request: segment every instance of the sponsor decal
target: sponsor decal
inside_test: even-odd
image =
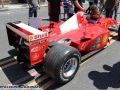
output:
[[[31,52],[37,52],[41,49],[40,46],[35,46],[37,47],[33,47],[31,50]]]
[[[91,46],[90,50],[94,50],[96,48],[96,44],[95,46]]]
[[[50,34],[50,37],[56,36],[56,33],[52,33],[54,34]]]
[[[100,42],[102,37],[98,37],[96,41],[95,40],[95,44],[101,43]]]
[[[91,45],[90,50],[93,50],[100,47],[100,42],[102,38],[102,36],[101,36],[97,38],[94,44],[94,46],[92,46]]]
[[[103,39],[103,43],[107,42],[108,38],[108,37],[107,33],[106,35],[104,35]]]
[[[33,36],[30,36],[29,39],[31,42],[33,40]]]
[[[29,36],[29,41],[31,41],[39,39],[44,38],[48,36],[48,33],[42,33],[44,34],[39,35],[41,34],[35,35],[33,35]]]
[[[100,44],[98,44],[97,43],[96,48],[99,48],[100,46]]]
[[[39,54],[38,53],[34,53],[32,57],[34,60],[40,59],[39,58]]]
[[[30,42],[30,46],[38,44],[43,43],[47,41],[47,38],[34,42]]]

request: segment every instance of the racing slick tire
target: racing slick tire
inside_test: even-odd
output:
[[[45,71],[50,77],[54,79],[59,83],[63,83],[63,84],[68,82],[73,79],[78,70],[80,62],[81,62],[81,56],[80,52],[76,49],[70,46],[68,46],[64,44],[60,44],[53,46],[47,53],[43,62],[43,64]]]
[[[118,40],[120,40],[120,26],[119,24],[118,31]]]

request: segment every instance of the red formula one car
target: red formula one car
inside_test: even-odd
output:
[[[61,83],[65,83],[69,81],[74,77],[78,70],[79,66],[81,62],[81,53],[85,52],[89,52],[101,49],[105,47],[107,45],[109,36],[110,36],[110,30],[107,28],[115,24],[117,25],[119,23],[115,20],[110,18],[101,18],[98,22],[97,24],[93,24],[89,23],[88,22],[84,17],[83,12],[79,12],[66,21],[57,24],[53,22],[48,26],[41,26],[37,28],[37,29],[31,26],[25,24],[19,21],[17,22],[10,22],[6,24],[6,26],[8,37],[9,44],[17,49],[19,53],[17,57],[18,64],[19,63],[26,63],[32,66],[38,63],[43,63],[43,67],[45,71],[50,77],[54,78],[57,82]]]

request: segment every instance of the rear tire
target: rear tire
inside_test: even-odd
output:
[[[81,56],[80,52],[76,49],[72,47],[64,45],[65,44],[60,44],[53,46],[47,53],[44,60],[43,64],[45,71],[49,76],[57,81],[57,82],[62,83],[66,83],[70,81],[72,79],[73,79],[78,70],[79,66],[79,64],[81,61]]]

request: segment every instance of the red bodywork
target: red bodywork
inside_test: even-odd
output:
[[[26,58],[30,60],[30,64],[33,65],[34,65],[42,61],[46,52],[47,49],[48,51],[49,44],[54,41],[58,43],[61,43],[60,41],[64,41],[62,43],[66,43],[65,44],[73,47],[78,49],[81,53],[84,52],[90,52],[96,50],[98,50],[106,46],[110,35],[110,31],[107,28],[114,24],[118,24],[118,22],[117,21],[110,18],[101,18],[98,22],[97,24],[89,24],[85,17],[84,19],[83,12],[79,12],[65,22],[57,23],[59,24],[52,22],[51,21],[50,26],[45,26],[39,27],[39,28],[32,31],[30,29],[31,29],[33,29],[28,26],[20,24],[7,23],[6,26],[7,28],[9,41],[10,45],[12,45],[19,49],[19,53],[20,51]],[[20,49],[18,44],[17,47],[15,43],[15,46],[13,41],[9,39],[11,38],[13,34],[8,34],[12,31],[17,37],[22,37],[28,44],[28,50],[24,49],[21,50],[21,46]],[[37,34],[33,32],[35,32],[40,32]],[[23,28],[26,27],[28,27],[27,28]]]
[[[80,52],[88,52],[101,49],[102,48],[107,44],[110,33],[109,29],[108,31],[108,27],[109,27],[114,24],[118,24],[118,22],[117,21],[110,18],[103,18],[99,19],[98,23],[96,24],[92,24],[88,23],[88,22],[85,17],[84,19],[83,12],[79,12],[71,18],[73,18],[73,19],[66,21],[67,22],[69,26],[66,26],[67,27],[74,24],[73,17],[77,18],[78,28],[63,32],[61,32],[60,25],[61,27],[64,23],[63,22],[58,24],[55,23],[55,25],[52,30],[53,31],[49,33],[48,40],[50,42],[55,40],[59,40],[58,41],[62,39],[71,39],[68,43],[67,41],[67,45],[77,48]],[[39,29],[43,31],[46,31],[47,28],[50,28],[50,26],[46,26],[48,27],[40,27]],[[73,21],[73,23],[70,22]]]

